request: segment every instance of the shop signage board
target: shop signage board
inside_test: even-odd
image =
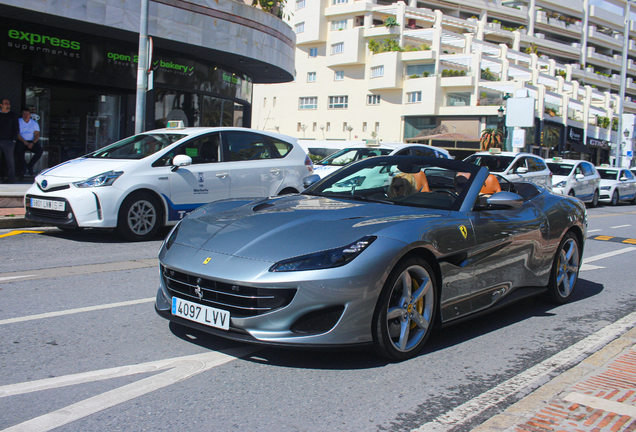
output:
[[[609,149],[610,147],[610,142],[606,140],[597,139],[597,138],[588,137],[587,140],[587,145],[591,147],[595,147],[605,149]]]
[[[30,74],[37,77],[59,79],[67,81],[132,89],[136,87],[138,57],[137,44],[106,38],[97,38],[91,35],[30,23],[0,17],[0,58],[30,65]],[[164,84],[234,98],[251,102],[252,96],[252,80],[247,76],[218,66],[205,64],[168,51],[155,48],[151,65],[154,77],[154,84]]]
[[[583,129],[575,127],[569,126],[568,125],[567,136],[567,140],[574,143],[583,145],[584,143],[584,133]]]

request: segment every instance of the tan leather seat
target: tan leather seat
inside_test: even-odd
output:
[[[430,192],[430,189],[428,183],[427,178],[423,170],[418,172],[419,173],[413,174],[414,179],[415,179],[417,191],[422,192]]]
[[[501,192],[501,187],[498,180],[494,174],[490,174],[487,178],[483,185],[481,189],[480,194],[484,194],[491,195],[495,193]]]

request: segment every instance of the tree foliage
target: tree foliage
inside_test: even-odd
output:
[[[502,148],[504,137],[503,133],[501,130],[494,128],[488,128],[481,133],[480,142],[482,150],[488,150],[491,148]]]

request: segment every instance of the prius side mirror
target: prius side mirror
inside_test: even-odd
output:
[[[576,174],[575,177],[576,180],[581,180],[585,178],[585,176],[583,174],[579,173],[580,174]]]
[[[192,164],[192,158],[186,155],[178,155],[173,158],[173,159],[171,171],[175,171],[180,167],[184,166],[188,166]]]

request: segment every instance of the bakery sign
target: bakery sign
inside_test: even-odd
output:
[[[588,137],[587,140],[587,145],[591,147],[595,147],[604,149],[608,149],[610,146],[610,142],[606,140],[603,140],[595,138]]]

